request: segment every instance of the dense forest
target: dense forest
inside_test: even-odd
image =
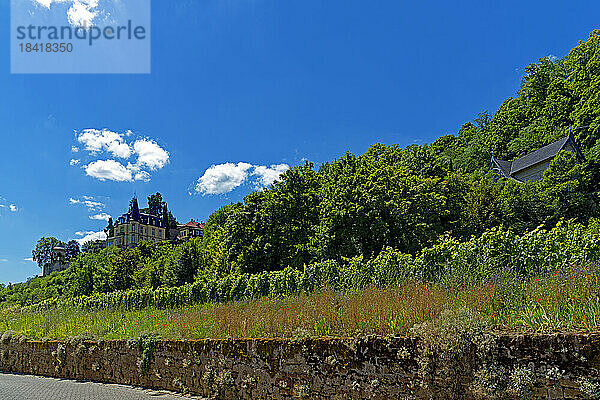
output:
[[[350,153],[317,168],[308,162],[287,171],[270,187],[249,194],[242,202],[222,207],[209,217],[202,238],[183,243],[141,243],[134,249],[123,251],[113,247],[92,255],[83,253],[74,257],[66,271],[0,289],[0,300],[7,304],[33,304],[43,300],[121,290],[180,286],[194,281],[288,269],[301,270],[307,265],[331,261],[341,265],[356,257],[371,261],[391,249],[414,257],[443,240],[468,241],[498,226],[522,236],[542,225],[550,229],[562,220],[573,220],[585,224],[599,213],[598,184],[600,173],[600,31],[595,31],[560,60],[544,58],[528,66],[516,97],[507,98],[493,115],[483,111],[473,122],[465,123],[456,134],[443,136],[430,144],[402,147],[374,144],[361,156]],[[579,163],[572,153],[563,151],[554,159],[541,181],[523,183],[511,180],[496,180],[488,170],[492,152],[501,159],[512,160],[566,136],[571,131],[585,158]]]

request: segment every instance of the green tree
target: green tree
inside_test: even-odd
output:
[[[55,261],[52,250],[55,247],[64,247],[65,243],[53,237],[42,237],[37,241],[35,249],[32,252],[33,261],[37,262],[38,266],[42,269],[44,265],[51,263]]]
[[[106,227],[105,231],[108,237],[113,237],[114,235],[114,226],[113,222],[112,217],[109,217],[107,228]]]
[[[85,253],[84,253],[71,262],[70,269],[71,274],[70,291],[73,296],[86,295],[91,295],[94,291],[94,264],[92,260],[95,256]]]
[[[591,181],[591,173],[585,164],[578,163],[575,154],[563,150],[554,158],[544,173],[544,177],[539,183],[540,191],[546,204],[551,212],[548,218],[550,223],[554,224],[561,219],[574,219],[585,221],[596,214],[597,208],[597,196],[593,193],[589,193],[596,188]]]
[[[148,212],[153,215],[161,215],[165,203],[163,200],[161,193],[158,192],[149,196],[148,197]]]
[[[72,240],[67,243],[66,248],[66,256],[68,260],[70,260],[74,258],[81,253],[80,248],[78,241]]]
[[[243,206],[233,210],[225,225],[227,254],[232,267],[247,272],[279,269],[286,266],[300,268],[311,259],[308,243],[315,226],[318,222],[318,185],[317,176],[312,164],[308,163],[291,169],[282,174],[269,188],[252,193],[245,198]]]
[[[206,223],[200,245],[200,262],[198,274],[205,277],[219,277],[234,273],[239,272],[239,268],[232,267],[232,263],[229,262],[228,250],[226,240],[226,227],[230,218],[244,206],[240,203],[233,203],[222,207],[210,215]]]
[[[160,192],[156,192],[155,194],[148,196],[148,207],[139,211],[143,212],[153,214],[151,215],[161,216],[166,225],[170,228],[176,228],[178,223],[176,219],[168,209],[168,205],[164,200]]]
[[[112,290],[125,290],[131,288],[134,282],[134,272],[138,264],[139,255],[137,249],[123,251],[117,255],[110,267],[109,274],[110,285]]]
[[[364,154],[358,157],[349,153],[343,158],[322,166],[319,171],[320,187],[319,222],[311,242],[311,249],[316,259],[339,259],[362,255],[369,258],[378,253],[386,246],[392,246],[406,252],[414,252],[426,245],[434,242],[441,233],[449,229],[457,215],[450,215],[448,208],[448,190],[446,182],[439,175],[444,175],[444,171],[431,164],[436,155],[426,146],[413,146],[404,150],[394,146],[374,145]]]
[[[164,204],[162,210],[162,219],[165,225],[165,236],[166,240],[171,238],[170,230],[172,227],[171,220],[170,222],[169,216],[170,212],[168,211],[167,204]]]
[[[176,261],[173,265],[173,270],[171,286],[178,286],[187,283],[193,282],[197,270],[200,263],[199,247],[198,244],[200,240],[198,237],[190,241],[183,243],[180,247]]]

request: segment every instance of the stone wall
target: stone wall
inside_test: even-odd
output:
[[[28,341],[10,334],[4,334],[0,343],[0,371],[90,380],[172,390],[222,399],[430,399],[477,398],[477,392],[488,398],[508,399],[513,398],[576,399],[593,398],[595,390],[600,395],[598,371],[600,367],[600,334],[510,335],[496,335],[487,362],[470,352],[459,356],[462,364],[458,371],[425,375],[426,365],[431,366],[435,356],[424,356],[418,339],[397,337],[327,338],[294,340],[276,339],[197,340],[123,341]],[[441,363],[433,371],[443,370]]]

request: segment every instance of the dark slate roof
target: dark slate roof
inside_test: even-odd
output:
[[[140,213],[140,221],[144,224],[148,224],[156,226],[162,227],[162,217],[156,215],[144,213]]]
[[[511,175],[542,162],[552,158],[558,154],[570,140],[570,136],[566,136],[531,153],[512,161],[510,172]]]
[[[498,159],[493,158],[495,159],[493,160],[496,165],[506,177],[509,177],[511,172],[511,168],[512,162]]]
[[[506,177],[516,179],[514,174],[535,165],[553,158],[569,143],[571,143],[577,154],[578,159],[583,158],[572,136],[569,135],[513,161],[506,161],[495,158],[493,154],[491,159],[490,169],[499,169],[502,174]]]
[[[131,220],[140,222],[147,225],[151,225],[159,227],[164,227],[165,223],[162,221],[162,217],[156,215],[144,213],[138,213],[138,217],[137,219],[132,216],[131,212],[128,212],[119,217],[116,221],[116,225],[121,224],[131,221]]]

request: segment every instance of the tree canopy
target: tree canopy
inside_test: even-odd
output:
[[[543,58],[527,67],[517,96],[506,99],[495,113],[482,112],[451,134],[440,137],[432,143],[407,146],[374,144],[363,154],[347,154],[317,167],[308,162],[290,169],[268,187],[250,194],[240,202],[222,207],[209,217],[203,236],[186,243],[140,243],[136,249],[122,251],[112,247],[94,255],[81,254],[73,259],[69,270],[47,279],[47,293],[89,293],[141,287],[177,286],[201,277],[222,277],[234,274],[301,268],[307,264],[329,260],[342,263],[353,257],[374,258],[389,247],[405,254],[415,254],[447,237],[464,241],[501,225],[519,235],[543,225],[551,229],[562,219],[585,223],[599,214],[600,138],[600,31],[593,31],[586,42],[581,42],[562,59]],[[569,134],[573,135],[583,155],[583,161],[564,150],[554,158],[541,179],[535,183],[493,179],[489,166],[491,153],[504,160],[513,160]],[[148,197],[148,211],[165,216],[170,228],[177,224],[159,192]],[[49,259],[49,249],[59,241],[53,238],[42,238],[34,251],[34,259],[41,265]]]
[[[38,266],[42,269],[44,265],[49,264],[55,261],[52,250],[55,247],[66,247],[65,243],[53,237],[42,237],[37,242],[34,250],[32,250],[32,255],[33,261],[37,262]]]

